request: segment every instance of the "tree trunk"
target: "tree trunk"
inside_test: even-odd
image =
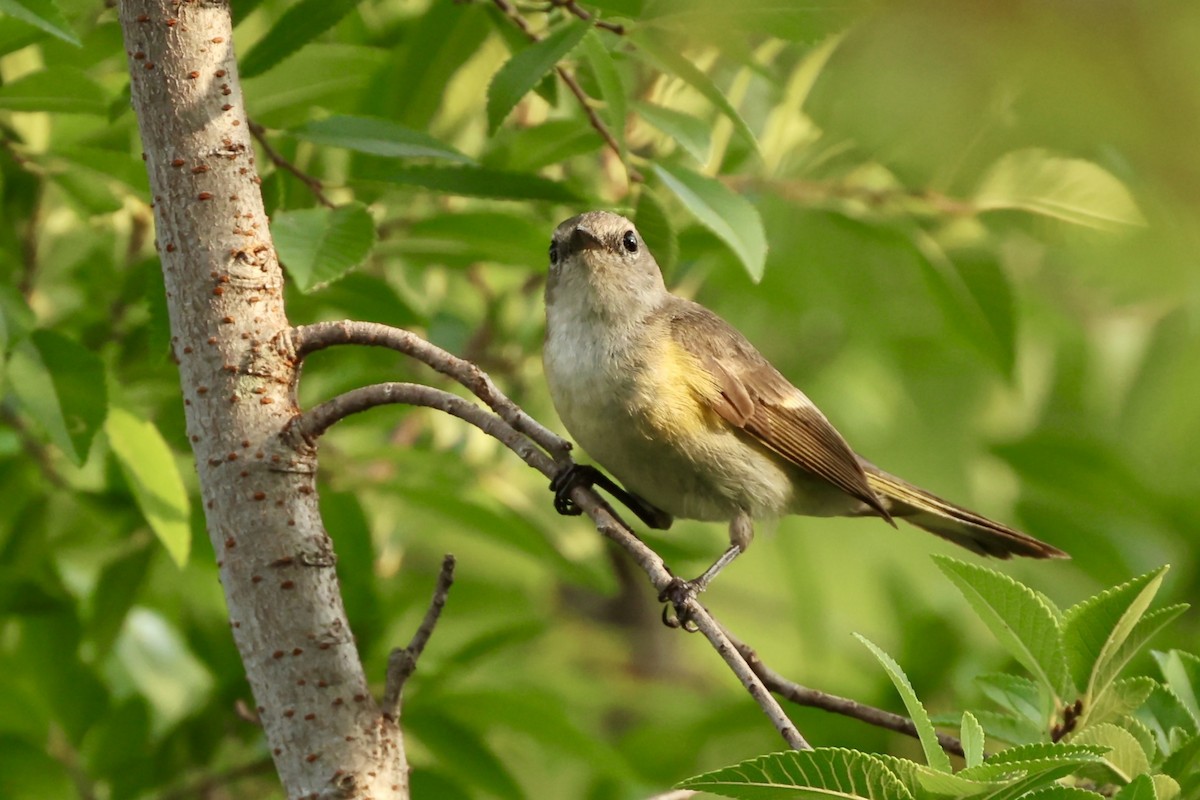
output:
[[[407,770],[402,737],[396,722],[383,715],[370,693],[340,598],[332,544],[321,523],[315,486],[316,453],[281,443],[279,433],[299,413],[294,392],[297,362],[287,346],[282,275],[269,234],[234,57],[229,4],[210,0],[121,0],[120,15],[131,75],[131,88],[154,199],[157,243],[165,276],[174,354],[179,364],[186,415],[211,540],[216,554],[234,635],[282,783],[289,797],[407,797]]]

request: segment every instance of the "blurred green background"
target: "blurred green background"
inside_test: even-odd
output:
[[[860,453],[889,470],[1070,551],[1073,561],[1002,566],[1063,606],[1167,562],[1163,603],[1194,598],[1200,581],[1200,323],[1200,7],[1187,1],[782,3],[603,1],[580,6],[626,31],[593,30],[563,60],[626,153],[607,148],[576,99],[551,72],[512,110],[487,104],[493,75],[530,45],[496,5],[480,2],[305,3],[233,0],[248,112],[283,158],[325,182],[328,196],[371,222],[318,280],[284,225],[275,231],[292,280],[287,309],[294,324],[352,316],[411,328],[484,367],[512,398],[560,432],[540,374],[541,292],[549,234],[559,220],[595,206],[635,217],[674,286],[732,321],[820,406]],[[0,795],[7,797],[278,797],[260,731],[234,714],[235,703],[253,704],[229,635],[184,430],[123,49],[114,10],[81,0],[63,0],[0,19],[0,259],[5,363],[0,446]],[[544,480],[489,438],[427,410],[385,409],[345,421],[323,441],[321,498],[361,655],[381,684],[388,648],[405,643],[422,615],[443,552],[456,553],[460,572],[443,621],[408,690],[404,715],[417,797],[644,797],[696,772],[780,748],[775,734],[704,641],[663,629],[652,592],[583,520],[555,516]],[[798,682],[898,710],[888,679],[850,634],[861,632],[893,653],[933,711],[950,711],[979,699],[973,676],[1006,665],[1001,651],[928,556],[973,557],[915,529],[865,520],[792,519],[773,524],[705,596],[711,610],[777,670]],[[392,353],[336,350],[313,357],[300,388],[306,406],[363,383],[390,380],[446,381]],[[178,532],[143,514],[137,463],[174,453],[165,491],[190,509],[191,558],[178,567],[159,540],[182,550]],[[915,742],[820,712],[795,711],[796,723],[812,742],[913,755]],[[724,526],[680,523],[646,537],[681,574],[697,572],[725,545]],[[273,220],[333,225],[307,185],[260,154],[264,193]],[[348,117],[380,117],[443,150],[419,156],[393,126],[390,156],[351,140]],[[515,9],[536,32],[567,24],[568,10],[525,3]],[[1193,646],[1199,629],[1194,612],[1173,625],[1155,646]],[[701,183],[700,199],[671,183],[679,174]],[[764,263],[752,244],[759,223],[769,246]],[[712,216],[738,222],[732,238]]]

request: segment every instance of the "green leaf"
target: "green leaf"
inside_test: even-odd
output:
[[[64,66],[52,66],[30,74],[0,87],[0,108],[14,111],[86,114],[102,116],[107,114],[107,92],[85,73],[77,68]]]
[[[1116,681],[1098,698],[1093,699],[1092,706],[1086,713],[1086,722],[1095,723],[1117,720],[1132,713],[1141,706],[1150,696],[1157,684],[1153,679],[1145,676],[1137,676]]]
[[[965,779],[988,782],[1005,778],[1015,774],[1023,773],[1028,776],[1053,772],[1065,768],[1069,771],[1084,765],[1101,763],[1104,748],[1099,746],[1055,743],[1036,743],[1008,748],[992,755],[982,764],[962,770],[956,776]]]
[[[1049,709],[1042,691],[1037,683],[1025,677],[1002,673],[977,676],[976,682],[987,697],[1005,709],[1032,722],[1039,727],[1045,727],[1049,714]]]
[[[593,73],[604,104],[603,113],[607,126],[617,143],[622,163],[628,165],[629,157],[626,145],[625,131],[628,112],[626,98],[627,94],[611,54],[594,30],[589,30],[582,40],[582,51]]]
[[[0,14],[13,17],[38,28],[47,33],[73,45],[80,46],[81,42],[71,28],[54,0],[0,0]]]
[[[271,221],[271,230],[280,259],[299,289],[306,293],[336,280],[366,259],[375,243],[375,229],[373,219],[362,203],[352,203],[338,208],[314,208],[280,212]]]
[[[1020,794],[1021,800],[1094,800],[1105,797],[1095,792],[1075,787],[1056,785],[1040,789],[1027,794]]]
[[[757,154],[760,150],[755,135],[739,112],[734,107],[712,78],[700,70],[680,52],[661,40],[659,34],[649,30],[643,30],[634,33],[630,38],[637,44],[639,54],[647,56],[652,65],[664,72],[676,75],[695,89],[732,121],[736,131]]]
[[[1130,782],[1119,792],[1114,796],[1114,800],[1160,800],[1157,795],[1153,781],[1150,775],[1143,773]]]
[[[1166,653],[1155,651],[1153,655],[1169,688],[1180,700],[1196,719],[1200,721],[1200,704],[1197,699],[1200,694],[1200,657],[1180,650],[1173,650]]]
[[[427,256],[440,262],[464,266],[480,261],[510,264],[526,267],[543,265],[550,231],[529,219],[529,215],[496,211],[457,211],[432,216],[413,223],[401,238],[388,243],[388,252],[399,252],[408,255]]]
[[[884,763],[865,753],[837,748],[821,748],[813,751],[791,751],[766,755],[684,780],[676,787],[703,791],[746,800],[826,800],[833,798],[872,800],[911,800],[912,795]]]
[[[470,164],[473,160],[424,132],[411,129],[389,120],[369,117],[338,115],[323,119],[309,121],[304,127],[292,132],[297,137],[320,144],[388,158],[430,158]]]
[[[1124,642],[1119,647],[1101,654],[1102,658],[1093,674],[1093,684],[1096,688],[1092,701],[1095,705],[1103,700],[1115,678],[1130,660],[1162,629],[1190,607],[1186,604],[1177,604],[1147,613],[1137,623]]]
[[[1111,174],[1092,162],[1053,155],[1044,150],[1031,148],[1011,152],[1000,158],[986,173],[975,193],[974,200],[979,210],[1017,209],[1097,229],[1111,230],[1130,225],[1144,225],[1145,221],[1125,185]]]
[[[581,199],[562,183],[526,173],[467,166],[394,166],[386,162],[377,162],[368,169],[359,170],[365,179],[419,187],[449,194],[511,200],[543,200],[564,203],[576,203]]]
[[[279,62],[335,25],[358,4],[358,0],[300,0],[285,11],[263,38],[259,40],[239,62],[239,70],[242,78],[250,78],[265,72]]]
[[[89,636],[97,657],[104,658],[112,646],[147,576],[153,550],[152,546],[145,544],[107,564],[101,573],[93,595],[89,631]]]
[[[733,4],[719,0],[659,0],[647,6],[643,16],[643,24],[650,27],[679,32],[693,38],[701,37],[717,43],[738,42],[747,34],[757,34],[800,42],[811,42],[831,33],[846,29],[868,5],[860,0],[808,0],[801,6],[793,0],[746,0]]]
[[[105,428],[111,448],[125,476],[137,504],[149,525],[174,562],[182,568],[187,562],[191,540],[189,520],[190,510],[187,492],[171,451],[156,426],[121,407],[113,407],[109,413]]]
[[[898,664],[885,652],[864,636],[856,633],[856,638],[866,646],[884,668],[901,697],[916,729],[929,766],[941,772],[950,773],[952,769],[948,755],[941,749],[936,732],[926,710],[918,698],[909,680]]]
[[[489,132],[494,134],[504,120],[526,94],[569,53],[580,43],[591,27],[584,20],[575,20],[517,53],[504,64],[492,79],[487,91],[487,115]]]
[[[643,185],[639,194],[634,214],[634,221],[645,242],[663,271],[668,272],[674,265],[678,257],[679,246],[675,229],[660,200],[652,189]]]
[[[1092,695],[1093,681],[1103,653],[1111,653],[1123,643],[1148,608],[1160,585],[1168,567],[1164,566],[1092,597],[1068,609],[1063,619],[1063,639],[1072,676],[1077,686],[1087,688],[1088,696]]]
[[[1156,774],[1150,777],[1158,800],[1177,800],[1183,792],[1179,782],[1168,775],[1162,774]]]
[[[960,737],[963,748],[966,767],[973,767],[983,762],[985,741],[984,732],[981,723],[968,711],[963,713],[960,731]]]
[[[730,247],[755,282],[761,280],[765,266],[767,246],[762,220],[756,208],[747,200],[716,180],[679,166],[654,165],[655,173],[697,219]]]
[[[46,433],[50,441],[78,466],[86,459],[95,433],[103,423],[108,410],[106,384],[103,364],[98,357],[76,342],[52,331],[38,329],[14,348],[9,361],[7,374],[10,388],[25,410]]]
[[[1072,744],[1094,745],[1109,749],[1103,756],[1104,765],[1122,783],[1127,783],[1137,776],[1149,772],[1150,766],[1148,756],[1136,738],[1128,731],[1112,723],[1104,723],[1084,728],[1072,737]]]
[[[684,149],[693,159],[702,164],[707,162],[711,149],[711,127],[709,123],[685,112],[647,102],[639,102],[634,106],[639,115],[646,121]]]
[[[596,131],[586,123],[576,118],[549,121],[527,128],[510,127],[502,129],[489,141],[488,150],[481,160],[486,167],[507,169],[513,172],[531,173],[551,164],[556,164],[581,154],[593,154],[597,144]]]
[[[1053,612],[1041,596],[1007,576],[989,569],[941,556],[935,556],[934,560],[943,573],[954,583],[986,625],[1011,654],[1045,686],[1062,698],[1071,694],[1060,629]]]

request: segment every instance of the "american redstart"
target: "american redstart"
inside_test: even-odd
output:
[[[644,521],[655,527],[669,527],[672,517],[729,522],[730,549],[692,585],[698,592],[752,540],[754,520],[790,514],[817,516],[878,516],[892,524],[896,517],[985,556],[1061,558],[1068,554],[1033,537],[944,500],[882,470],[858,456],[816,406],[761,355],[741,333],[709,309],[667,291],[659,266],[632,222],[616,214],[596,210],[566,220],[555,229],[549,251],[550,269],[545,293],[547,326],[543,355],[545,373],[554,405],[571,436],[624,486],[632,498],[586,466],[561,475],[552,485],[558,492],[556,506],[564,513],[578,513],[566,495],[578,482],[600,483],[618,494]]]

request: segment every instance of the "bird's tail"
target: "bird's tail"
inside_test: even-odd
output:
[[[989,519],[965,508],[953,504],[864,462],[864,467],[870,487],[883,500],[891,515],[982,555],[1006,559],[1014,555],[1036,558],[1070,558],[1067,553],[1026,534]]]

